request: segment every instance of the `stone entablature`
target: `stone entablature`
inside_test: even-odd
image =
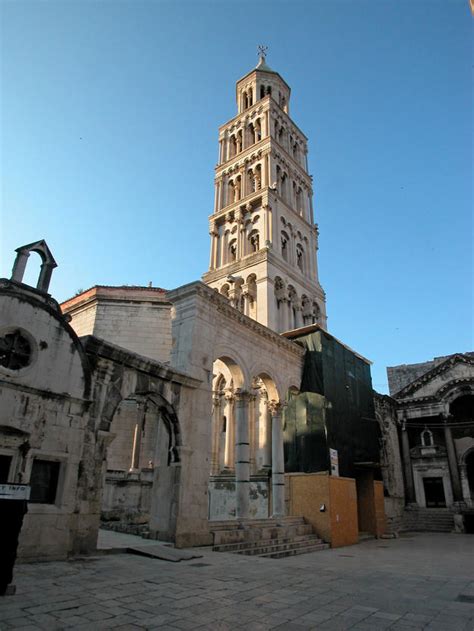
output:
[[[212,305],[216,312],[224,315],[234,323],[234,327],[231,325],[232,335],[237,338],[237,333],[234,329],[236,323],[255,334],[270,341],[272,345],[282,348],[296,358],[303,359],[305,351],[302,347],[288,340],[267,327],[263,325],[232,307],[227,299],[223,296],[203,283],[197,281],[167,292],[167,297],[175,307],[178,298],[180,302],[187,298],[198,298],[204,300],[207,304]],[[295,367],[294,374],[298,376],[296,381],[299,381],[300,377],[298,367]],[[227,329],[229,324],[222,329]],[[174,317],[176,320],[176,313]]]

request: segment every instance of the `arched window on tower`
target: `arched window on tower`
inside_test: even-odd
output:
[[[249,88],[248,93],[248,107],[249,107],[253,105],[253,89],[251,88]]]
[[[237,144],[235,135],[231,135],[229,139],[229,153],[231,158],[235,156],[237,152]]]
[[[312,323],[315,324],[319,323],[320,319],[321,313],[319,305],[315,302],[313,302],[312,309]]]
[[[247,93],[245,90],[242,94],[242,109],[244,110],[248,108],[248,98]]]
[[[302,272],[306,271],[305,270],[304,251],[304,250],[301,244],[297,244],[296,248],[296,252],[297,266],[300,270]]]
[[[250,123],[248,126],[248,136],[250,144],[254,144],[256,142],[255,137],[255,128],[253,123]]]
[[[257,119],[255,123],[255,142],[259,142],[261,140],[262,136],[261,123],[260,119]]]
[[[281,234],[281,252],[282,256],[285,261],[288,261],[288,250],[289,238],[288,234],[284,231],[282,231]]]
[[[259,234],[258,230],[253,230],[250,234],[248,239],[249,241],[249,249],[251,253],[258,252],[260,248],[259,235]]]
[[[265,86],[261,85],[260,88],[260,97],[261,99],[264,98],[265,94]]]
[[[229,243],[228,254],[228,262],[230,263],[236,261],[237,255],[237,243],[236,239],[232,239]]]
[[[303,195],[301,187],[297,187],[295,197],[296,195],[296,209],[299,215],[303,217]]]
[[[260,164],[257,164],[254,169],[255,190],[259,190],[261,189],[262,179],[261,172],[262,174],[262,169]]]
[[[242,130],[240,129],[237,134],[236,139],[236,149],[237,153],[240,153],[242,151],[243,147],[243,141]]]
[[[287,185],[288,177],[287,175],[284,171],[281,176],[281,189],[280,194],[283,200],[287,201]]]
[[[277,165],[276,168],[276,192],[277,194],[281,194],[281,169],[279,165]]]
[[[257,186],[256,177],[253,169],[248,169],[247,173],[248,183],[248,190],[251,194],[257,190]]]
[[[239,201],[241,197],[241,177],[237,176],[235,180],[234,188],[233,195],[234,193],[233,200],[234,202]]]
[[[228,185],[227,205],[228,205],[232,204],[235,200],[235,185],[233,180],[229,180]]]

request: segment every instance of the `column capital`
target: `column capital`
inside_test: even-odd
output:
[[[235,397],[233,392],[229,390],[225,392],[224,397],[227,402],[231,402],[235,400]]]
[[[447,426],[452,416],[448,411],[443,411],[440,416],[441,416],[444,425]]]
[[[250,397],[250,393],[247,391],[239,388],[234,391],[234,396],[237,403],[242,402],[246,402],[248,401]]]
[[[271,400],[267,402],[267,404],[268,408],[272,416],[273,417],[281,415],[282,412],[284,407],[284,404],[278,401],[274,400]]]

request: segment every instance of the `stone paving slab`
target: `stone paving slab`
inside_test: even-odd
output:
[[[474,535],[418,534],[410,537],[384,541],[370,540],[356,546],[323,551],[276,560],[213,552],[208,548],[193,550],[201,559],[171,563],[158,559],[120,553],[72,561],[17,565],[15,579],[17,594],[0,599],[0,630],[81,629],[88,631],[111,629],[123,631],[165,629],[179,629],[268,631],[275,628],[284,631],[344,631],[348,629],[359,631],[474,631],[474,602],[470,601],[474,588]],[[120,543],[127,546],[132,542],[128,538]],[[143,540],[135,538],[133,543],[138,544]]]

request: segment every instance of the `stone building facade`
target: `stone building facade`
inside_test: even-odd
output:
[[[474,353],[460,353],[434,359],[425,363],[392,367],[387,369],[391,399],[387,397],[379,398],[379,409],[383,410],[394,442],[399,440],[404,486],[405,502],[412,513],[403,515],[404,527],[428,527],[435,518],[437,508],[440,515],[449,513],[445,520],[446,528],[453,528],[453,515],[459,515],[455,519],[457,527],[471,529],[471,522],[474,511]],[[400,479],[393,468],[397,465],[396,450],[387,458],[393,470],[392,480],[394,496],[399,497]],[[394,422],[397,428],[397,438],[394,433]]]
[[[0,280],[0,482],[31,485],[31,492],[28,511],[24,521],[19,551],[21,558],[31,559],[39,557],[62,558],[70,554],[85,553],[95,549],[100,513],[100,483],[102,455],[105,448],[105,435],[96,424],[91,408],[92,370],[83,348],[76,334],[60,311],[58,303],[48,294],[49,280],[56,264],[46,243],[42,241],[18,248],[12,278]],[[42,266],[37,288],[22,283],[26,263],[31,253],[41,256]]]
[[[323,333],[327,327],[325,297],[318,278],[316,254],[318,231],[313,219],[312,181],[307,171],[307,139],[289,116],[290,87],[261,57],[258,66],[237,83],[238,115],[219,130],[220,158],[216,173],[216,199],[211,221],[211,265],[202,282],[195,282],[167,291],[152,287],[96,286],[57,306],[46,292],[53,262],[46,245],[35,245],[45,259],[38,291],[21,284],[21,273],[30,250],[21,248],[11,281],[3,281],[4,336],[18,330],[41,357],[52,356],[43,370],[25,368],[14,374],[6,366],[1,395],[7,397],[0,436],[0,454],[12,452],[8,476],[29,483],[34,458],[57,461],[58,487],[52,507],[43,501],[37,511],[46,525],[63,523],[63,539],[55,543],[58,556],[93,549],[101,512],[103,519],[147,528],[153,536],[174,541],[179,546],[212,544],[216,522],[231,521],[236,527],[255,519],[285,519],[284,423],[286,402],[300,391],[307,349],[287,331],[315,325]],[[53,557],[39,521],[26,522],[22,545]],[[32,415],[29,400],[39,396],[38,412]],[[357,356],[364,365],[367,384],[370,380],[369,362]],[[378,481],[375,489],[372,475],[368,497],[381,489]],[[48,324],[35,314],[42,310],[50,319]],[[353,495],[356,482],[344,483]],[[364,414],[373,422],[372,407]],[[371,455],[369,466],[377,465]]]

